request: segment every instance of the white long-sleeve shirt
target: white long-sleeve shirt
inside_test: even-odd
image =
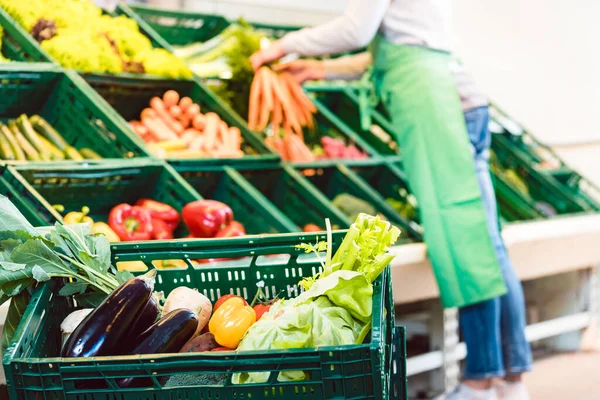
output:
[[[452,0],[351,0],[342,15],[324,24],[290,33],[282,38],[281,45],[286,53],[296,53],[306,56],[315,56],[340,53],[366,47],[379,31],[388,41],[400,45],[415,45],[451,53],[453,48],[452,41]],[[325,62],[328,79],[355,79],[364,73],[371,61],[370,54],[363,53],[353,56],[349,56]],[[472,79],[462,66],[454,65],[453,70],[464,111],[488,104],[487,98],[480,92]]]

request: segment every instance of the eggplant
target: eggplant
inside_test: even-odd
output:
[[[115,355],[119,351],[119,347],[130,332],[131,322],[136,320],[148,302],[153,291],[156,270],[151,270],[147,274],[127,280],[116,289],[93,311],[82,321],[68,339],[61,353],[62,357],[86,357]]]
[[[127,336],[123,341],[123,344],[118,354],[121,355],[131,354],[131,352],[139,342],[138,336],[140,335],[154,324],[157,320],[160,314],[158,303],[158,301],[153,294],[150,298],[145,307],[144,307],[136,321],[131,325],[132,327]]]
[[[194,334],[198,324],[198,320],[196,316],[192,311],[185,309],[178,309],[169,313],[137,337],[136,341],[139,343],[130,354],[148,354],[175,353],[179,352],[182,348]],[[122,388],[135,387],[151,387],[153,384],[151,378],[125,378],[117,381],[118,385]],[[160,383],[164,384],[168,377],[156,377]]]

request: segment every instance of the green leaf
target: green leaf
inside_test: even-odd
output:
[[[67,241],[55,228],[50,234],[50,240],[54,243],[55,247],[59,249],[63,254],[69,257],[74,258],[75,256],[67,242]]]
[[[16,230],[14,231],[1,231],[0,234],[0,241],[4,241],[12,239],[21,243],[38,236],[37,234],[33,235],[23,230]]]
[[[8,271],[17,271],[25,269],[27,266],[26,264],[22,264],[4,261],[0,263],[0,267]]]
[[[0,344],[2,353],[4,355],[24,314],[27,306],[31,297],[30,293],[28,291],[24,291],[13,297],[9,307],[3,330]]]
[[[87,288],[88,284],[84,282],[68,282],[60,289],[59,294],[59,295],[64,296],[68,296],[78,294],[83,294]]]
[[[134,275],[128,271],[117,271],[115,275],[116,278],[119,283],[120,285],[129,279],[134,277]]]
[[[33,278],[37,281],[39,282],[43,282],[47,281],[51,278],[39,265],[35,265],[32,269]]]
[[[4,303],[5,301],[10,299],[10,297],[15,296],[22,292],[24,290],[31,286],[35,282],[31,277],[26,279],[13,281],[2,286],[2,290],[0,292],[0,305]]]
[[[91,293],[87,293],[79,295],[75,295],[74,297],[79,307],[88,308],[96,308],[105,300],[108,295],[103,293],[97,292],[93,292]]]
[[[8,198],[0,194],[0,231],[24,231],[33,236],[37,236],[37,232],[35,229],[26,219]]]
[[[48,274],[65,277],[71,277],[76,273],[67,265],[44,243],[40,240],[31,239],[14,249],[11,255],[12,261],[26,264],[29,266],[39,265]]]

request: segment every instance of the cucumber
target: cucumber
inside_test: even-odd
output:
[[[23,161],[27,160],[25,154],[21,148],[13,133],[7,126],[0,122],[0,130],[5,138],[6,138],[11,146],[14,156],[15,160]]]
[[[38,115],[31,116],[29,119],[34,129],[47,139],[60,150],[64,152],[69,145],[64,139],[45,119]]]
[[[137,337],[138,344],[131,353],[135,355],[140,354],[178,353],[187,341],[191,339],[195,332],[198,324],[198,320],[195,314],[191,311],[187,309],[178,309],[171,312],[157,322]],[[117,380],[117,384],[122,388],[133,387],[147,387],[153,385],[151,378],[125,378]],[[162,383],[166,382],[167,378],[166,376],[156,378]]]
[[[83,148],[79,150],[79,152],[84,159],[102,159],[102,157],[97,153],[93,150],[89,148]]]
[[[46,149],[50,154],[51,158],[54,160],[64,160],[65,157],[63,152],[62,152],[47,139],[44,137],[38,134],[39,139],[41,140],[43,144]]]
[[[8,138],[4,135],[3,130],[0,130],[0,159],[5,160],[13,160],[15,159],[15,155],[12,149],[11,143],[9,142]]]
[[[16,121],[17,126],[23,135],[42,156],[47,152],[42,142],[37,134],[34,130],[30,122],[25,114],[21,114]],[[48,160],[50,157],[48,153]]]
[[[40,155],[34,147],[29,143],[25,137],[21,132],[18,127],[15,121],[11,120],[9,123],[9,127],[13,133],[20,147],[23,151],[27,159],[31,161],[38,161],[41,159]]]
[[[136,321],[140,313],[150,299],[154,286],[154,281],[156,274],[155,269],[142,276],[129,279],[112,292],[104,301],[81,322],[69,337],[64,346],[61,353],[62,357],[77,357],[110,356],[116,354],[121,343],[128,335],[131,327]]]
[[[83,161],[84,159],[80,153],[73,147],[69,146],[67,146],[64,152],[66,160],[67,159],[79,161]]]

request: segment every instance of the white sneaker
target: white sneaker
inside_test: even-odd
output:
[[[503,382],[496,383],[494,387],[495,387],[498,398],[502,400],[529,400],[530,398],[527,389],[523,381],[515,382],[511,382],[501,381]]]
[[[460,385],[453,390],[453,391],[434,398],[434,400],[499,400],[496,394],[496,390],[492,388],[484,390],[480,390],[472,388],[464,384],[460,384]]]

